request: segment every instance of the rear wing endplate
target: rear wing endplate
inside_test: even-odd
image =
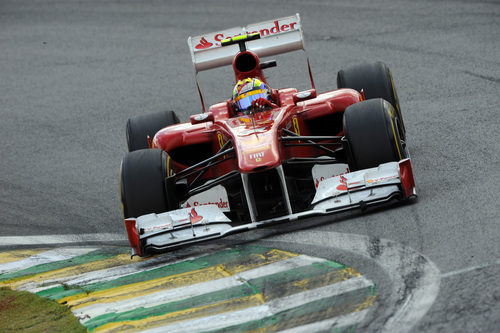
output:
[[[280,54],[297,50],[305,50],[304,45],[302,27],[298,12],[296,15],[248,25],[243,27],[236,27],[188,38],[188,43],[194,67],[196,73],[206,70],[232,64],[235,55],[239,52],[238,44],[221,47],[221,41],[227,38],[242,35],[260,32],[260,39],[255,40],[247,44],[247,49],[253,52],[260,57],[265,57]]]

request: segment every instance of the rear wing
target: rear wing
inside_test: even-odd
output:
[[[305,50],[304,45],[302,28],[299,14],[296,15],[248,25],[243,27],[237,27],[188,38],[188,43],[194,67],[196,73],[210,69],[232,64],[234,57],[239,51],[238,45],[221,46],[222,40],[236,36],[254,33],[260,33],[260,39],[253,41],[247,45],[247,49],[253,52],[260,57],[265,57],[280,54],[297,50]]]
[[[299,13],[295,15],[252,24],[242,27],[236,27],[188,38],[188,43],[195,71],[195,78],[198,91],[200,96],[203,112],[206,112],[204,100],[198,80],[198,73],[202,71],[232,64],[234,58],[240,50],[239,44],[229,45],[222,47],[221,43],[223,40],[237,36],[249,35],[259,33],[260,38],[253,40],[246,45],[246,49],[253,52],[260,58],[289,52],[299,50],[305,51],[304,41],[302,27]],[[307,65],[312,88],[314,89],[315,87],[309,60],[306,53]]]

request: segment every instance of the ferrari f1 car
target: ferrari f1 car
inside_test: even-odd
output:
[[[316,91],[308,62],[311,89],[300,91],[294,88],[271,89],[271,97],[276,107],[241,113],[235,108],[232,99],[225,100],[206,109],[198,81],[199,71],[232,64],[236,81],[248,78],[256,78],[267,83],[263,70],[277,65],[275,60],[263,62],[261,58],[297,50],[305,51],[300,17],[297,15],[197,36],[188,39],[204,113],[190,116],[190,123],[181,123],[173,111],[138,116],[128,120],[126,129],[129,152],[122,161],[120,173],[121,197],[126,228],[133,255],[142,256],[271,224],[380,204],[395,200],[407,200],[417,195],[409,155],[405,142],[406,132],[390,70],[381,62],[356,66],[337,72],[338,89],[322,93]]]

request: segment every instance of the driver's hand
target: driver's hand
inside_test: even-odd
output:
[[[274,107],[274,104],[268,100],[264,98],[258,98],[252,102],[252,106],[255,108],[259,109],[263,109],[266,107]]]

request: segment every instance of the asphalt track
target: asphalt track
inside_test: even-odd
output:
[[[345,264],[368,270],[366,274],[381,285],[382,295],[378,309],[392,307],[391,281],[385,270],[349,251],[316,244],[307,232],[365,235],[375,246],[382,240],[388,240],[422,254],[441,271],[438,297],[417,324],[400,329],[418,331],[494,331],[500,326],[500,287],[498,283],[500,248],[500,207],[497,194],[500,183],[499,85],[500,79],[500,3],[496,1],[343,1],[271,2],[255,1],[246,4],[218,1],[106,1],[4,1],[0,2],[0,224],[0,236],[19,236],[108,233],[123,234],[118,193],[118,166],[126,150],[124,128],[127,118],[140,113],[174,108],[184,122],[192,114],[200,111],[186,40],[187,36],[296,13],[301,13],[308,52],[317,88],[321,91],[334,89],[336,71],[352,64],[381,60],[388,64],[394,76],[404,114],[419,196],[418,203],[361,214],[356,213],[293,224],[230,238],[228,244],[246,241],[324,257],[339,257]],[[297,81],[295,68],[303,68],[303,58],[295,56],[278,57],[278,67],[266,72],[273,86],[305,86],[305,72]],[[227,98],[231,89],[231,72],[216,70],[202,74],[202,86],[212,98],[209,102]],[[376,330],[385,324],[373,317],[364,330]],[[404,285],[410,289],[418,277],[409,275]]]

